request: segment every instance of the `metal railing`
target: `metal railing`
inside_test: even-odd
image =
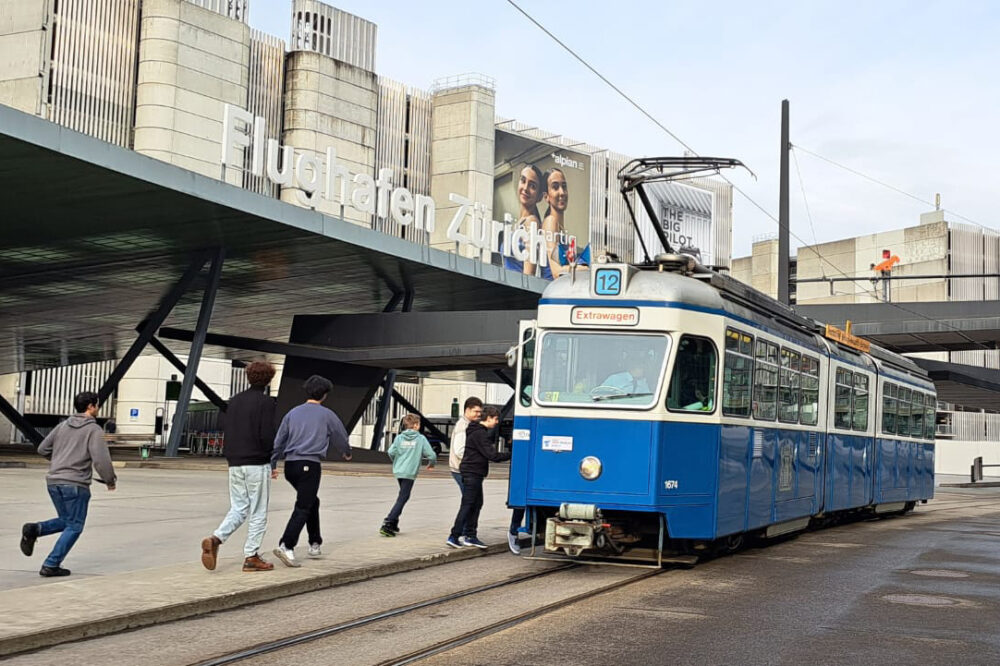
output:
[[[983,467],[1000,467],[1000,464],[983,464],[983,460],[981,456],[974,458],[971,468],[971,482],[975,483],[983,480]]]
[[[445,77],[441,77],[434,80],[431,87],[431,92],[436,93],[445,90],[475,85],[494,91],[496,88],[496,82],[494,78],[481,73],[471,72],[459,74]]]

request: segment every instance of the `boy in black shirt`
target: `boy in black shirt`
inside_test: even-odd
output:
[[[497,451],[491,440],[489,430],[497,426],[499,419],[499,410],[494,406],[485,406],[482,419],[479,423],[470,423],[468,427],[464,453],[460,467],[463,484],[462,503],[446,544],[451,547],[472,546],[485,549],[487,545],[477,538],[478,519],[483,503],[483,481],[488,474],[489,462],[498,462],[510,460],[510,453]],[[464,525],[465,536],[462,535]]]

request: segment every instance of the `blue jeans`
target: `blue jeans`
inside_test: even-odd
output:
[[[249,517],[247,536],[244,547],[244,557],[250,557],[258,553],[267,528],[267,512],[269,500],[270,474],[270,464],[266,463],[262,465],[233,466],[228,468],[231,508],[214,534],[220,541],[225,542]]]
[[[59,567],[83,531],[91,494],[89,488],[71,484],[47,486],[49,494],[57,513],[58,517],[39,523],[39,536],[61,533],[59,539],[42,565],[48,567]]]
[[[398,478],[399,490],[396,501],[385,520],[387,524],[394,527],[398,527],[398,522],[405,504],[408,502],[414,483],[414,479]]]

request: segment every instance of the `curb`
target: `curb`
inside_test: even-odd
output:
[[[991,481],[987,482],[979,481],[981,482],[953,483],[941,483],[939,487],[962,488],[993,488],[1000,487],[1000,482]]]
[[[263,588],[230,593],[204,599],[192,600],[151,609],[53,628],[0,640],[0,658],[27,651],[36,650],[66,643],[118,633],[128,630],[212,613],[385,576],[419,570],[449,563],[507,552],[507,544],[492,544],[486,550],[466,548],[373,566],[320,575],[314,578],[284,582]]]
[[[20,461],[0,461],[0,469],[11,468],[27,468],[27,463]]]

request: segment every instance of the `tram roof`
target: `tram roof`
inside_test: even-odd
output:
[[[210,328],[212,332],[279,341],[287,340],[293,315],[379,312],[396,291],[413,290],[413,311],[533,309],[547,282],[395,237],[236,187],[116,146],[0,105],[0,208],[3,212],[0,277],[0,373],[119,357],[135,337],[134,329],[183,273],[193,253],[207,247],[225,246],[227,255]],[[182,299],[165,324],[179,328],[194,328],[202,292],[197,287]],[[184,354],[186,344],[174,348]]]

